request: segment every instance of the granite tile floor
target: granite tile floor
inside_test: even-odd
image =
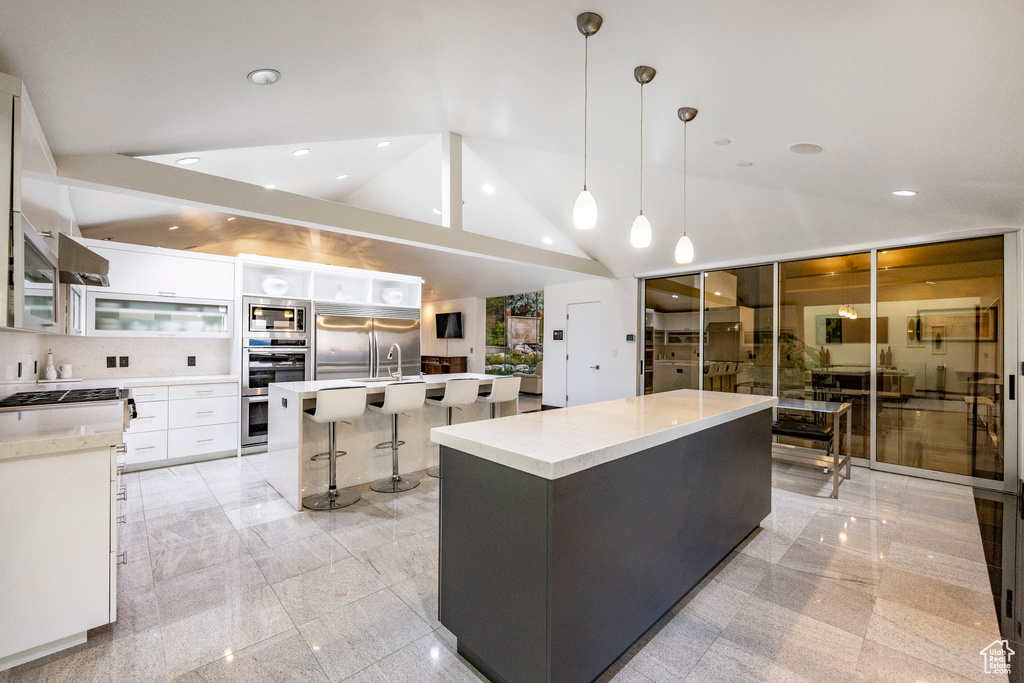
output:
[[[393,497],[363,489],[361,503],[336,513],[297,513],[264,480],[264,454],[128,474],[129,514],[119,533],[130,559],[119,578],[119,617],[116,624],[93,630],[86,644],[0,674],[0,683],[31,681],[247,681],[460,683],[485,680],[455,652],[455,639],[437,620],[438,480],[423,477],[421,487]],[[980,651],[999,636],[971,489],[860,469],[842,487],[839,501],[828,498],[829,479],[814,470],[778,463],[774,466],[773,515],[601,677],[624,683],[696,681],[999,681],[984,673]]]

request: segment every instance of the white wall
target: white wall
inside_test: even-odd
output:
[[[421,308],[421,355],[460,356],[468,356],[467,371],[477,373],[483,373],[485,364],[486,300],[482,298],[465,298],[424,303]],[[436,338],[435,313],[462,312],[464,339],[452,339],[448,340]]]
[[[637,354],[642,342],[642,334],[638,334],[638,282],[634,277],[618,279],[593,279],[544,287],[545,321],[543,392],[544,405],[566,406],[566,376],[565,341],[553,341],[553,331],[566,329],[566,311],[568,304],[599,302],[602,308],[602,326],[588,332],[600,341],[601,354],[600,393],[589,402],[609,400],[636,395],[637,377]],[[634,334],[637,341],[627,343],[626,334]]]

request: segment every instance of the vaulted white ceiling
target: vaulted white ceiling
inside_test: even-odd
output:
[[[682,133],[675,109],[692,105],[701,111],[689,128],[688,226],[698,252],[695,265],[993,226],[1019,226],[1024,220],[1024,5],[1016,0],[977,3],[913,0],[858,3],[734,0],[712,3],[689,0],[579,4],[534,0],[504,4],[461,2],[273,2],[75,3],[38,0],[6,7],[0,27],[0,70],[24,78],[55,155],[100,152],[155,155],[260,147],[262,156],[300,146],[349,149],[388,137],[393,146],[349,155],[353,168],[331,163],[305,193],[338,191],[335,200],[433,222],[431,197],[439,197],[439,168],[431,172],[435,136],[450,130],[465,135],[466,229],[531,244],[550,236],[554,250],[592,255],[618,275],[672,268],[672,246],[681,229]],[[600,222],[592,233],[571,228],[571,207],[582,182],[583,39],[575,30],[575,15],[584,9],[602,13],[606,24],[590,42],[590,188],[599,202]],[[659,75],[645,89],[645,211],[655,228],[653,247],[639,252],[628,247],[628,228],[637,211],[639,99],[632,71],[640,63],[656,67]],[[251,85],[244,75],[257,67],[276,67],[284,77],[270,88]],[[826,150],[817,156],[794,155],[786,148],[797,141],[821,144]],[[312,155],[270,163],[270,170],[320,163]],[[895,198],[892,189],[917,189],[915,198]],[[339,173],[350,173],[349,186],[335,185]],[[495,185],[495,195],[481,196],[483,182]]]

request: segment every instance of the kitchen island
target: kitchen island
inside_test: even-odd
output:
[[[333,388],[367,386],[367,403],[383,401],[385,386],[394,380],[382,379],[378,381],[328,380],[274,383],[269,386],[267,480],[296,510],[301,510],[303,497],[328,490],[328,460],[311,461],[311,456],[328,451],[328,426],[308,419],[302,411],[316,407],[316,391]],[[390,440],[390,416],[368,411],[349,424],[339,424],[337,432],[338,450],[347,452],[338,459],[337,484],[341,488],[372,481],[391,474],[391,450],[374,448],[378,444]],[[407,442],[400,448],[399,462],[402,473],[418,471],[438,463],[438,451],[430,442],[430,428],[446,424],[445,409],[427,404],[423,408],[399,419],[400,440]],[[493,379],[492,375],[468,373],[425,376],[428,398],[441,398],[448,380],[479,379],[482,393],[488,391]],[[453,411],[453,423],[487,419],[490,415],[489,404],[478,403]],[[518,401],[497,405],[498,415],[515,415],[518,409]],[[418,381],[422,378],[412,376],[406,381]]]
[[[739,544],[771,512],[771,417],[776,398],[683,390],[434,429],[430,435],[441,447],[439,619],[458,639],[458,652],[495,683],[572,683],[593,681]]]

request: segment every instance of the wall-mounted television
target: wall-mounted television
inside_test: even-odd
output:
[[[459,339],[463,338],[462,316],[460,312],[453,312],[449,313],[439,313],[435,315],[435,321],[436,335],[438,339]]]

